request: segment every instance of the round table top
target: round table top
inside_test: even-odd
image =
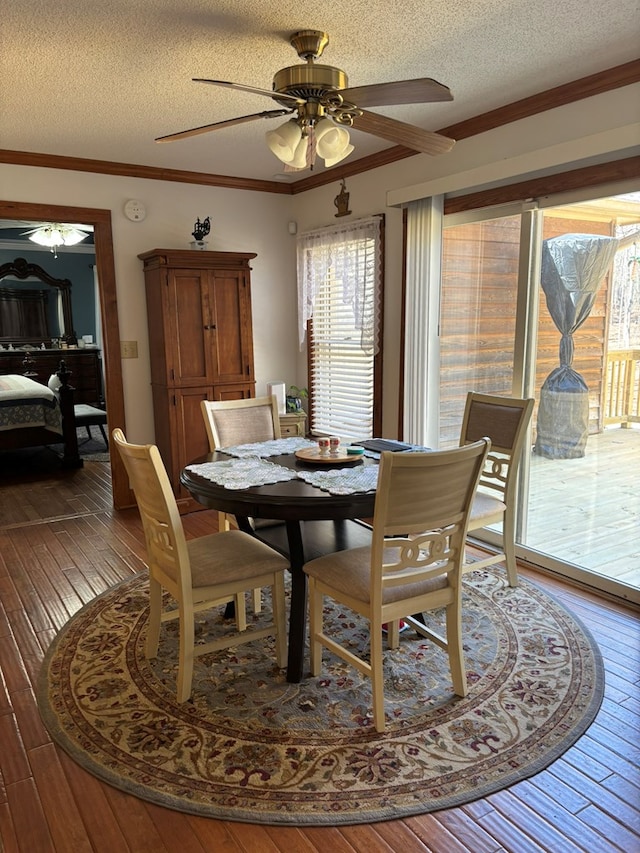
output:
[[[186,468],[181,473],[180,480],[182,484],[198,502],[209,508],[240,516],[286,520],[307,520],[368,518],[374,516],[375,492],[360,493],[347,495],[333,495],[299,479],[236,490],[228,489]],[[310,465],[297,458],[294,453],[269,457],[269,461],[290,469],[317,470],[318,465]],[[218,461],[228,461],[231,457],[215,451],[197,459],[190,464]],[[355,457],[348,463],[337,463],[341,468],[346,464],[350,466],[377,464],[369,458]]]

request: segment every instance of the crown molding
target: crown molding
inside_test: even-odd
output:
[[[297,194],[419,154],[402,146],[396,146],[313,175],[290,184],[278,182],[220,175],[41,153],[0,149],[0,163],[77,171],[228,188],[290,195]],[[640,58],[553,88],[436,131],[457,140],[470,137],[545,111],[635,83],[640,82]]]

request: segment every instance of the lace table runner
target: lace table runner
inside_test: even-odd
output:
[[[343,495],[376,491],[379,469],[378,465],[368,465],[355,468],[333,469],[318,471],[298,471],[296,476],[304,481],[333,495]]]
[[[231,490],[239,490],[257,486],[287,481],[297,479],[295,471],[255,457],[244,459],[235,459],[227,461],[200,463],[187,466],[187,470],[194,472],[215,483]]]
[[[220,452],[238,458],[257,457],[261,458],[278,455],[293,453],[297,450],[307,447],[317,446],[317,442],[312,441],[301,437],[285,437],[287,438],[276,439],[260,442],[250,443],[220,448]]]
[[[334,495],[344,495],[376,491],[379,466],[374,464],[352,468],[336,468],[313,471],[290,469],[276,464],[254,454],[228,460],[187,465],[188,470],[230,490],[240,490],[252,487],[300,479],[315,487]],[[224,453],[246,447],[258,447],[266,445],[280,445],[278,449],[269,456],[292,451],[282,450],[283,442],[297,442],[296,449],[301,446],[315,446],[315,442],[309,442],[297,437],[232,448],[225,448]]]

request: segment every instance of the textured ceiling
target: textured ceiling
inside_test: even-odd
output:
[[[99,2],[82,0],[11,0],[3,5],[0,39],[0,148],[269,180],[282,176],[282,165],[266,148],[263,134],[284,119],[260,120],[169,144],[155,144],[154,137],[279,106],[269,98],[191,82],[192,76],[224,79],[270,90],[275,71],[300,61],[287,39],[296,29],[324,29],[331,39],[320,61],[346,70],[351,86],[428,76],[450,86],[455,99],[452,103],[380,108],[373,110],[433,131],[527,96],[637,58],[639,33],[638,0],[562,0],[403,0],[394,4],[386,0],[314,0],[304,3],[287,0],[106,0]],[[356,148],[350,160],[390,147],[390,143],[354,130],[351,136]]]

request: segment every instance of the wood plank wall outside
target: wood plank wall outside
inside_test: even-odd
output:
[[[469,376],[474,373],[473,391],[511,395],[520,230],[520,217],[516,215],[445,229],[443,243],[441,322],[441,442],[457,442],[466,393],[470,389]],[[609,276],[600,287],[590,316],[574,335],[575,348],[573,366],[583,377],[589,389],[590,416],[589,429],[592,433],[601,430],[609,298]],[[535,397],[538,401],[542,385],[550,372],[559,365],[560,334],[547,308],[544,293],[540,287]],[[569,233],[612,234],[612,223],[562,218],[546,214],[544,218],[543,239]],[[532,419],[535,437],[536,410]]]

